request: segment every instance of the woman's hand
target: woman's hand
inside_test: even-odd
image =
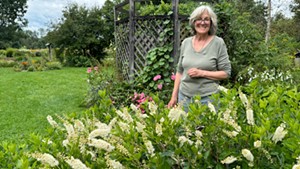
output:
[[[205,72],[207,71],[195,68],[190,68],[192,69],[189,69],[187,73],[191,78],[200,77],[204,77],[205,76]]]
[[[188,70],[187,74],[192,78],[200,77],[209,79],[214,80],[222,80],[228,78],[228,74],[224,71],[220,70],[222,71],[210,71],[194,68],[192,68]]]
[[[174,107],[177,103],[177,98],[172,97],[167,106],[169,108],[170,108]]]

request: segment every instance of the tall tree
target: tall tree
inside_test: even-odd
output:
[[[267,13],[266,13],[264,4],[260,1],[250,0],[232,0],[235,5],[236,9],[241,13],[249,13],[251,17],[250,16],[250,21],[263,29],[265,28],[266,24],[266,20],[265,18]]]
[[[109,42],[104,38],[108,32],[114,32],[108,27],[107,27],[103,19],[103,15],[100,8],[96,7],[89,9],[84,6],[80,6],[77,4],[70,4],[63,12],[63,17],[61,20],[61,22],[56,25],[53,25],[53,30],[48,33],[45,38],[47,41],[53,43],[57,47],[61,49],[67,49],[68,53],[75,57],[76,56],[93,57],[100,60],[104,57],[104,49],[109,46]]]
[[[27,24],[27,20],[23,18],[25,13],[26,13],[27,7],[26,2],[27,4],[27,0],[1,0],[0,3],[0,49],[6,48],[10,46],[14,46],[18,47],[18,35],[21,31],[22,33],[21,27]]]
[[[290,6],[292,10],[293,13],[294,11],[294,15],[293,19],[294,21],[294,25],[296,28],[296,34],[297,38],[296,36],[297,41],[299,41],[300,43],[300,0],[294,0],[294,3]]]
[[[103,35],[104,39],[108,42],[106,43],[114,43],[114,13],[112,12],[114,8],[114,6],[118,4],[119,2],[119,0],[106,0],[104,4],[101,9],[102,16],[103,22],[106,24],[102,26],[104,26],[107,28],[104,30],[110,30],[104,34]]]
[[[268,0],[267,5],[267,14],[268,12],[267,21],[267,25],[265,37],[265,41],[267,44],[270,38],[270,32],[272,17],[271,13],[272,9],[272,1],[270,0]]]

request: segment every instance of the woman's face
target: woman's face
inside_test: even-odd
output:
[[[208,34],[208,33],[210,29],[211,24],[211,20],[210,16],[207,11],[206,11],[201,14],[203,15],[198,16],[200,17],[196,19],[194,23],[195,29],[197,34]]]

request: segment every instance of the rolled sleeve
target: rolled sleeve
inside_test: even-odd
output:
[[[178,73],[181,73],[182,74],[184,70],[182,64],[183,59],[184,55],[183,57],[184,44],[184,40],[181,45],[180,52],[178,53],[180,53],[178,62],[177,67],[177,69],[176,69]]]
[[[231,75],[231,63],[229,59],[228,52],[227,54],[227,49],[226,45],[222,39],[222,45],[220,45],[219,55],[218,60],[218,70],[223,71],[225,71],[227,74],[229,78]]]

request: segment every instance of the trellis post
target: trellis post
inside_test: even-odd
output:
[[[135,56],[134,49],[135,41],[134,43],[135,26],[134,20],[135,14],[135,0],[129,0],[129,4],[130,8],[129,13],[129,56],[130,54],[129,61],[129,79],[132,80],[134,79],[134,68]]]
[[[173,16],[173,28],[174,34],[173,41],[174,39],[173,48],[173,57],[175,61],[174,64],[176,64],[177,62],[177,56],[179,51],[180,43],[180,36],[179,27],[178,12],[178,8],[179,0],[172,0]],[[172,65],[174,66],[176,65]]]

